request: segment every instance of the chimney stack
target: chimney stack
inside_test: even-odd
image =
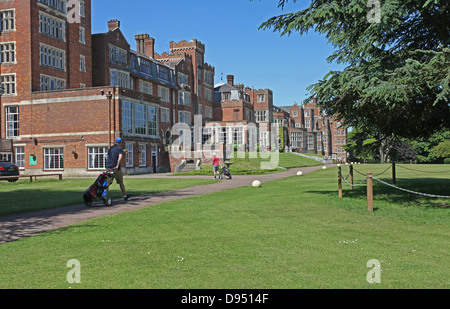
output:
[[[227,75],[227,84],[233,86],[234,86],[234,75]]]
[[[137,52],[145,55],[149,57],[154,58],[154,47],[155,39],[150,37],[148,34],[137,34],[139,35],[135,35],[136,43],[136,48]]]
[[[120,21],[116,19],[114,20],[112,20],[108,21],[108,25],[109,31],[112,31],[118,28],[120,28]]]

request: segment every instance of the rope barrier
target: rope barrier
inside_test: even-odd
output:
[[[411,168],[403,166],[397,164],[396,166],[401,168],[417,172],[430,173],[449,173],[450,171],[428,171],[418,170]]]
[[[365,182],[367,181],[367,179],[363,179],[359,184],[355,185],[352,184],[348,182],[346,178],[342,177],[342,176],[341,174],[342,180],[343,178],[345,182],[352,187],[357,187],[361,185]]]
[[[441,198],[450,199],[450,196],[446,196],[430,194],[418,192],[402,188],[395,186],[379,179],[373,176],[369,176],[372,178],[377,181],[381,183],[399,190],[404,191],[409,193],[423,196],[427,197],[436,198]]]
[[[379,176],[385,173],[391,168],[392,168],[392,165],[389,166],[382,172],[378,174],[377,174],[373,176]],[[367,174],[362,173],[357,170],[353,167],[353,170],[357,172],[359,174],[366,177]]]

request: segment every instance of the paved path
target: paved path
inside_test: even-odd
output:
[[[165,192],[148,195],[132,197],[128,202],[118,199],[113,201],[113,207],[92,207],[88,208],[83,204],[40,211],[22,214],[11,215],[0,218],[0,244],[14,241],[81,222],[102,216],[134,210],[164,202],[235,188],[245,186],[250,186],[254,180],[258,179],[263,183],[269,181],[280,179],[296,175],[299,170],[306,174],[322,168],[321,166],[310,167],[299,168],[273,174],[265,175],[239,176],[233,176],[232,180],[225,179],[220,182],[212,184],[186,188]],[[153,178],[175,177],[180,178],[202,178],[202,176],[169,176],[172,174],[154,174],[152,175],[128,176],[136,178],[142,177]],[[207,179],[212,179],[210,175]],[[96,203],[102,205],[100,201]]]

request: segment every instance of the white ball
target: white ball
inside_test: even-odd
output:
[[[300,171],[296,174],[299,176],[302,176],[303,174],[304,173]]]
[[[325,166],[323,166],[322,169],[325,170],[328,168]]]
[[[257,180],[255,180],[254,182],[253,180],[252,186],[256,188],[259,187],[261,187],[261,182]]]

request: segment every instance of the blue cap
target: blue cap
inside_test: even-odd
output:
[[[119,137],[117,138],[116,138],[115,142],[117,143],[121,143],[122,139]]]

